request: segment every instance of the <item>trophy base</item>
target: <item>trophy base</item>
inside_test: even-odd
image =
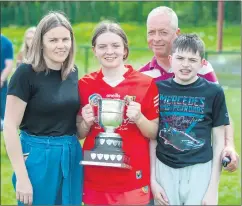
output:
[[[130,159],[128,156],[121,152],[111,152],[113,153],[107,152],[102,152],[98,150],[94,150],[90,151],[86,150],[85,152],[84,150],[84,156],[83,161],[80,162],[80,164],[85,165],[101,166],[112,167],[122,168],[126,169],[130,169],[132,168],[129,164]]]
[[[85,165],[96,166],[100,166],[113,167],[126,169],[130,169],[133,168],[129,165],[124,163],[115,163],[103,162],[87,161],[81,161],[80,164]]]
[[[115,133],[108,133],[102,132],[97,135],[99,136],[96,136],[94,150],[100,150],[104,151],[114,153],[112,152],[118,153],[122,153],[122,139],[119,134]]]

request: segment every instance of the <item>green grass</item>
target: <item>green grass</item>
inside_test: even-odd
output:
[[[219,190],[219,205],[241,205],[241,178],[240,174],[242,173],[240,168],[237,172],[231,173],[224,171],[222,173]],[[2,136],[1,141],[1,205],[12,205],[16,204],[14,191],[11,182],[12,169],[5,150],[3,138]],[[240,109],[241,101],[241,89],[237,88],[229,88],[225,90],[226,98],[230,114],[233,120],[235,131],[235,141],[236,149],[240,155],[241,152],[241,142],[240,138],[241,130],[241,107]]]
[[[128,37],[130,47],[138,47],[147,48],[146,43],[146,28],[145,24],[127,23],[122,23],[121,25]],[[200,37],[204,40],[207,50],[216,50],[216,46],[217,32],[216,26],[213,25],[204,27],[188,27],[180,25],[182,33],[194,32],[200,35]],[[224,50],[240,50],[240,40],[241,42],[240,33],[240,25],[229,25],[228,27],[224,27],[223,46]],[[86,45],[91,45],[91,41],[92,33],[96,23],[90,23],[86,23],[74,24],[73,27],[77,44]],[[24,33],[27,27],[20,27],[10,26],[12,27],[2,28],[1,32],[10,38],[17,45],[16,50],[17,52],[22,42]]]
[[[134,23],[122,23],[121,25],[128,37],[129,43],[130,48],[131,48],[129,57],[127,61],[128,64],[132,64],[137,70],[139,68],[151,59],[152,53],[148,49],[146,39],[146,28],[145,24],[142,25]],[[74,24],[73,26],[74,34],[75,32],[76,43],[78,47],[76,57],[76,64],[79,69],[79,76],[82,77],[85,73],[85,68],[86,54],[84,49],[79,47],[82,45],[91,46],[92,33],[96,23],[81,23],[79,24]],[[207,51],[216,51],[216,44],[217,33],[216,26],[211,25],[204,27],[186,27],[182,25],[181,32],[189,33],[193,32],[197,33],[201,36],[205,43]],[[223,46],[223,51],[240,51],[241,40],[240,27],[236,25],[229,25],[228,27],[224,27]],[[15,55],[17,54],[23,41],[23,37],[26,27],[22,27],[10,26],[12,27],[2,28],[1,32],[11,39],[14,44],[14,49]],[[96,70],[99,66],[98,62],[92,52],[90,48],[88,51],[88,72]],[[136,48],[142,48],[140,49],[134,49]]]

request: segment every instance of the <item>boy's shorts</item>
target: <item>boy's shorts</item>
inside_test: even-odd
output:
[[[164,164],[156,157],[156,179],[157,181],[165,191],[169,201],[169,205],[201,205],[204,196],[207,190],[210,181],[212,166],[212,161],[206,162],[208,163],[203,163],[176,169],[168,166]]]
[[[85,191],[83,195],[83,201],[85,205],[135,205],[148,205],[150,200],[150,186],[146,186],[141,188],[125,192],[102,192],[89,189],[85,189]]]

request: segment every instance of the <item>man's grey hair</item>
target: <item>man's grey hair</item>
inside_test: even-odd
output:
[[[170,17],[171,21],[171,27],[175,30],[179,29],[178,28],[178,18],[176,14],[171,8],[164,6],[159,6],[161,7],[157,7],[152,10],[148,15],[147,20],[147,24],[148,22],[150,17],[158,15],[168,15]]]

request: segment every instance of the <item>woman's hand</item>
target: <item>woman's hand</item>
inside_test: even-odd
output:
[[[25,204],[32,205],[33,199],[33,190],[32,185],[28,177],[27,178],[17,179],[16,184],[16,199]]]
[[[89,104],[85,105],[82,109],[82,113],[81,111],[82,117],[85,123],[87,128],[89,128],[93,125],[95,118],[92,106]]]
[[[127,107],[127,109],[126,114],[129,119],[134,122],[137,123],[140,119],[142,115],[141,111],[141,107],[140,103],[132,101],[131,101]]]

